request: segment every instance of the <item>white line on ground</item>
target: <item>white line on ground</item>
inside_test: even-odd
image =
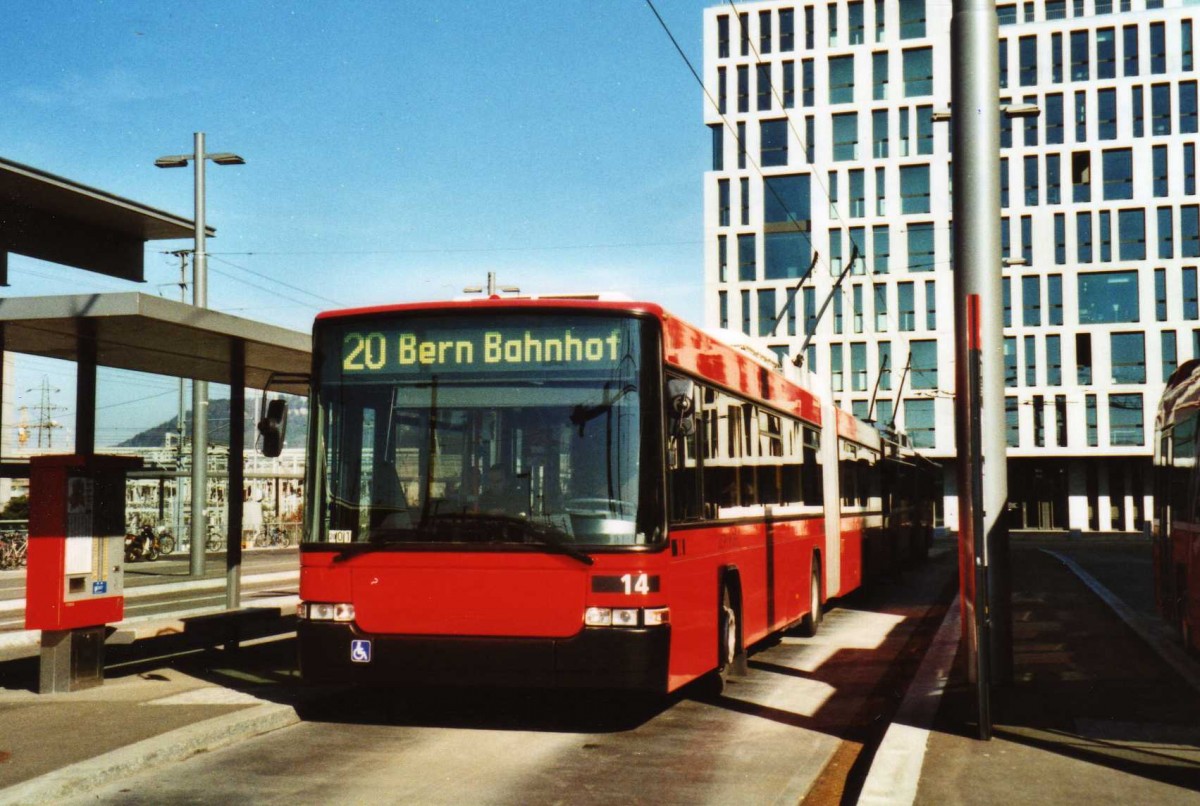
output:
[[[956,596],[944,619],[875,755],[858,801],[861,806],[911,806],[915,801],[929,736],[960,640],[961,628],[959,601]]]

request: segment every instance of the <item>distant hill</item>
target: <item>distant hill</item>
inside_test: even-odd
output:
[[[209,400],[208,431],[207,437],[210,444],[229,446],[229,421],[230,401],[226,399]],[[121,443],[117,447],[140,447],[144,448],[161,447],[166,443],[166,435],[177,431],[177,416],[147,429]],[[306,400],[289,400],[286,447],[303,446],[306,438],[307,424]],[[256,396],[252,401],[249,395],[246,400],[244,437],[247,448],[253,447],[257,435],[256,425],[259,414],[259,401]],[[190,409],[184,416],[185,439],[191,431],[191,414]]]

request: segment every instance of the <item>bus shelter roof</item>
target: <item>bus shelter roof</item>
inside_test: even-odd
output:
[[[285,376],[270,385],[271,390],[307,395],[312,340],[308,334],[141,293],[129,292],[79,295],[0,298],[0,323],[3,327],[3,346],[7,351],[77,361],[82,340],[95,338],[96,365],[226,384],[231,383],[231,362],[235,341],[245,344],[245,387],[263,390],[272,374]]]
[[[194,238],[194,221],[12,161],[0,158],[0,286],[7,285],[6,253],[10,252],[128,280],[144,280],[144,244],[150,240]],[[208,235],[215,235],[215,230],[207,227]]]

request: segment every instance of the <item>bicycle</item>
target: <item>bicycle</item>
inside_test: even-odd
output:
[[[27,563],[27,552],[28,538],[27,534],[19,532],[6,532],[0,536],[0,569],[13,569],[25,567]]]

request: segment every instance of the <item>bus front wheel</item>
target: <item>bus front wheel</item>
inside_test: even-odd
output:
[[[810,593],[810,608],[808,613],[803,617],[800,627],[801,634],[806,637],[812,637],[817,634],[822,619],[821,606],[821,594],[819,570],[815,565],[811,576]]]

